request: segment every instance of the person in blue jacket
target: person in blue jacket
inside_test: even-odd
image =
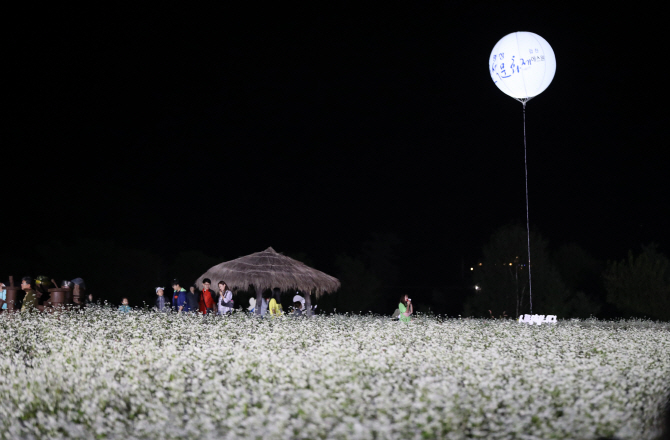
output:
[[[124,297],[123,299],[122,297],[122,305],[120,305],[118,310],[123,313],[127,313],[130,312],[131,308],[129,305],[129,303],[128,298]]]
[[[190,311],[189,305],[187,299],[187,293],[185,289],[180,286],[178,279],[174,279],[172,282],[172,287],[174,291],[173,296],[172,304],[175,311],[180,312],[185,312]]]
[[[0,299],[2,303],[1,309],[5,310],[7,309],[6,296],[6,288],[5,284],[0,282]]]

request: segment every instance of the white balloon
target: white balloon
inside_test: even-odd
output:
[[[555,74],[556,66],[556,60],[553,50],[546,40],[536,34],[529,32],[515,32],[505,36],[495,45],[489,59],[489,71],[494,82],[498,88],[506,94],[518,100],[525,101],[540,94],[549,86]]]

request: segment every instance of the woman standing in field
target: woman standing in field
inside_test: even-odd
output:
[[[406,294],[403,294],[400,299],[400,302],[398,307],[400,312],[399,319],[402,322],[410,322],[411,318],[410,316],[413,312],[413,307],[411,301]]]
[[[281,304],[277,299],[280,295],[278,291],[276,290],[275,290],[269,302],[268,308],[271,316],[278,316],[282,315],[282,308]]]
[[[218,315],[225,315],[233,310],[233,301],[232,299],[233,295],[231,291],[227,289],[227,284],[223,281],[219,281],[218,285],[219,291],[217,297]]]

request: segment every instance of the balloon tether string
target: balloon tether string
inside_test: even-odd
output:
[[[532,293],[531,270],[530,238],[529,215],[528,190],[527,156],[526,139],[526,127],[525,120],[526,106],[527,100],[522,102],[523,108],[523,117],[524,139],[524,155],[525,175],[526,197],[527,236],[528,264],[529,290],[529,294],[530,314],[532,314]]]

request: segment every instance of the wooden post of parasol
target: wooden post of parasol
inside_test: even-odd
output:
[[[309,317],[312,315],[311,296],[311,291],[307,291],[306,293],[305,291],[305,309],[307,317]]]
[[[259,316],[261,315],[261,310],[263,298],[262,297],[262,289],[257,286],[253,286],[256,292],[256,299],[255,314]]]

